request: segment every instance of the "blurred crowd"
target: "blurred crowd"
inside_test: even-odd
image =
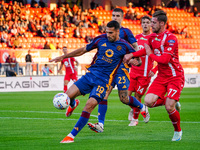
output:
[[[79,5],[81,6],[81,4],[74,4],[70,5],[67,3],[61,3],[60,0],[57,4],[57,7],[52,10],[50,8],[46,7],[45,3],[41,0],[37,3],[36,1],[32,0],[31,5],[29,4],[24,5],[22,1],[17,1],[6,3],[3,1],[1,1],[0,6],[0,37],[1,43],[6,43],[8,47],[13,48],[21,48],[19,37],[27,38],[31,36],[32,37],[47,37],[66,38],[71,37],[80,38],[84,38],[86,42],[90,42],[94,38],[95,34],[88,36],[81,31],[82,28],[89,28],[98,29],[100,33],[105,33],[106,23],[105,21],[101,22],[102,23],[98,22],[98,16],[95,16],[93,9],[99,10],[103,10],[103,7],[99,6],[92,0],[90,4],[91,8],[83,10]],[[149,8],[148,1],[142,1],[140,4],[143,6],[135,8],[133,3],[128,3],[127,11],[125,15],[125,19],[138,20],[141,18],[140,12],[144,11],[151,16],[158,8],[154,6]],[[168,24],[168,29],[174,33],[182,34],[186,32],[187,28],[186,26],[184,29],[178,29],[176,26],[172,27],[172,25]],[[174,3],[174,0],[171,0],[168,6],[171,7],[177,7],[176,3]],[[51,47],[47,40],[43,48],[47,49]],[[196,7],[194,7],[194,15],[198,17],[198,11]],[[189,9],[187,5],[180,6],[182,7],[186,7],[187,11]]]

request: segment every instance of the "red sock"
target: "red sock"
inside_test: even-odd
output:
[[[64,93],[66,93],[67,89],[67,85],[64,85]]]
[[[166,97],[164,97],[164,99],[159,98],[155,103],[154,101],[154,105],[153,103],[152,108],[155,107],[156,107],[160,106],[165,105],[166,99]]]
[[[134,119],[138,119],[140,113],[140,109],[135,107],[133,109],[133,117]],[[142,101],[140,100],[139,100],[140,102]]]
[[[180,132],[181,131],[180,122],[180,116],[179,112],[175,109],[171,112],[168,112],[170,120],[171,120],[174,127],[174,130]]]

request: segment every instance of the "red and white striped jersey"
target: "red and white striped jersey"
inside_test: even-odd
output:
[[[61,63],[64,64],[66,72],[66,74],[76,73],[75,72],[75,68],[74,61],[75,63],[75,58],[71,57],[73,58],[67,58],[63,59]]]
[[[153,33],[149,38],[149,44],[153,52],[156,56],[160,56],[165,53],[168,54],[169,54],[173,57],[170,60],[168,64],[166,64],[158,63],[158,76],[167,77],[178,76],[182,76],[184,71],[180,63],[179,64],[178,47],[178,42],[176,36],[166,30],[162,33],[158,34]]]
[[[131,67],[130,76],[137,75],[141,76],[148,77],[148,74],[153,67],[153,62],[151,58],[146,55],[147,56],[144,56],[140,57],[142,62],[141,66],[133,66]],[[144,49],[144,43],[148,44],[146,43],[148,43],[148,39],[150,36],[151,35],[137,34],[135,38],[137,39],[137,43],[138,43],[139,50]]]

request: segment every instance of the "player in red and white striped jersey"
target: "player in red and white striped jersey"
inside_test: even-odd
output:
[[[77,67],[79,65],[78,61],[74,58],[73,57],[71,58],[66,58],[61,61],[61,65],[59,70],[57,71],[60,72],[64,64],[65,68],[65,72],[64,83],[64,93],[66,92],[68,88],[67,87],[67,86],[71,79],[72,79],[73,82],[77,81],[78,77],[77,72],[77,68],[76,70],[75,64],[75,62]],[[67,54],[67,47],[63,47],[63,53],[66,54]]]
[[[157,69],[157,67],[156,66],[153,70],[153,60],[147,55],[145,56],[140,57],[142,61],[142,65],[140,66],[133,66],[131,67],[130,76],[130,83],[128,91],[128,95],[131,96],[132,92],[135,92],[135,96],[141,103],[141,99],[142,97],[145,93],[150,82],[152,76],[156,73]],[[148,43],[148,39],[150,35],[151,22],[151,18],[148,16],[143,16],[141,19],[141,26],[143,30],[143,33],[136,35],[137,42],[138,44],[139,50],[144,49],[144,43]],[[140,111],[138,108],[133,108],[129,113],[129,117],[127,118],[131,121],[129,125],[130,126],[136,126],[138,123],[138,119]]]
[[[128,62],[132,57],[136,57],[146,55],[146,54],[151,58],[158,63],[158,74],[156,78],[151,85],[145,97],[145,104],[150,107],[154,107],[156,106],[163,105],[163,101],[165,101],[165,107],[169,115],[169,117],[174,127],[174,135],[171,141],[180,141],[182,137],[182,131],[180,125],[180,116],[179,112],[175,108],[176,102],[179,101],[180,95],[182,90],[184,86],[184,72],[182,67],[179,62],[178,51],[178,45],[177,38],[173,34],[165,30],[165,25],[167,21],[167,16],[165,12],[161,10],[154,12],[152,19],[151,25],[153,34],[149,37],[148,44],[149,45],[145,44],[145,49],[143,49],[134,53],[125,55],[124,58],[124,62]],[[167,96],[165,97],[166,92]]]

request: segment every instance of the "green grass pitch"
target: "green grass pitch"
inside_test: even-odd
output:
[[[121,103],[118,97],[117,90],[114,90],[109,97],[108,102],[108,109],[103,133],[96,133],[92,131],[86,126],[83,129],[76,137],[74,143],[64,144],[59,143],[72,129],[77,121],[87,100],[88,96],[79,96],[80,104],[74,112],[72,116],[68,118],[65,117],[65,110],[57,110],[53,105],[52,100],[53,96],[59,91],[47,92],[24,92],[0,93],[0,150],[58,150],[78,150],[76,149],[85,150],[126,150],[130,149],[138,150],[142,149],[147,150],[183,150],[190,149],[195,150],[200,149],[200,88],[184,88],[180,100],[182,107],[180,114],[181,116],[181,125],[183,132],[182,140],[178,142],[173,142],[171,141],[173,134],[173,127],[170,121],[167,113],[164,107],[160,107],[149,109],[151,117],[149,123],[145,124],[141,116],[139,118],[139,123],[137,127],[129,127],[128,114],[131,108]],[[89,122],[97,123],[97,109],[96,107],[91,116]]]

